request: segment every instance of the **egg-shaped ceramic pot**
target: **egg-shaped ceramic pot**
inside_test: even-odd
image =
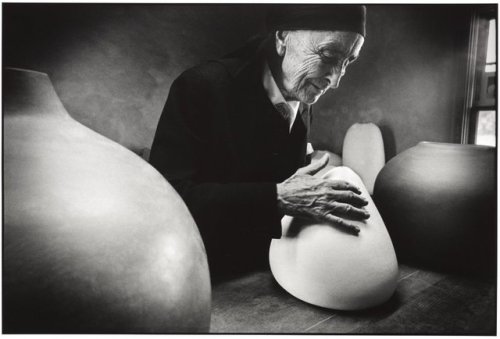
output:
[[[385,164],[385,156],[384,145],[382,135],[378,126],[372,123],[355,123],[347,130],[343,144],[342,159],[343,165],[350,168],[361,177],[368,192],[372,195],[376,178],[378,174]]]
[[[370,214],[370,218],[364,221],[354,221],[360,228],[360,232],[357,236],[333,225],[319,223],[309,220],[285,216],[282,221],[282,237],[271,241],[269,257],[272,273],[277,282],[292,295],[306,302],[323,307],[340,310],[357,310],[369,308],[381,304],[390,298],[396,288],[398,273],[398,264],[392,243],[383,221],[359,176],[347,167],[335,167],[324,175],[325,180],[342,180],[350,182],[360,188],[362,196],[370,202],[365,208]]]
[[[493,272],[496,267],[496,156],[494,147],[428,142],[423,142],[401,153],[389,161],[379,174],[375,183],[374,199],[393,239],[398,257],[403,260],[436,269],[467,272]]]
[[[311,158],[311,162],[314,162],[320,160],[327,153],[329,158],[328,162],[327,166],[326,166],[318,172],[317,171],[316,176],[322,176],[332,169],[334,167],[342,166],[342,158],[338,155],[334,153],[327,150],[316,150],[312,153]]]
[[[205,250],[197,227],[184,203],[174,190],[156,170],[132,152],[78,123],[69,116],[58,98],[46,74],[8,68],[4,73],[3,165],[4,214],[3,243],[3,333],[154,333],[207,332],[210,322],[211,288]]]

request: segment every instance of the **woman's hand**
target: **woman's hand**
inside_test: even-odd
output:
[[[358,234],[360,230],[358,226],[350,220],[363,220],[369,218],[369,213],[361,207],[368,205],[368,201],[360,195],[361,191],[355,186],[347,182],[338,180],[333,181],[319,178],[312,176],[326,166],[328,162],[328,156],[327,154],[318,161],[297,170],[292,176],[281,183],[277,184],[278,206],[282,213],[292,216],[310,218],[317,220],[319,222],[328,222],[339,226],[354,234]]]

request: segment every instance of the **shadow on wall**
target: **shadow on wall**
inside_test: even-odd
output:
[[[151,146],[158,120],[173,80],[184,70],[204,60],[216,58],[236,48],[254,34],[262,32],[266,5],[251,5],[83,4],[19,4],[3,4],[4,65],[30,69],[48,73],[65,107],[74,118],[98,132],[140,154]],[[341,154],[343,139],[348,128],[356,122],[373,122],[383,130],[387,159],[421,141],[457,142],[463,99],[468,37],[468,21],[474,5],[368,5],[366,41],[358,61],[350,67],[339,89],[322,97],[314,109],[315,113],[311,134],[314,147]]]
[[[421,141],[460,142],[460,127],[465,88],[468,39],[469,34],[468,27],[474,5],[369,5],[367,13],[367,35],[358,60],[349,67],[338,89],[327,94],[315,105],[313,122],[311,134],[312,142],[316,149],[325,149],[340,154],[347,129],[353,124],[371,122],[376,124],[381,128],[386,146],[386,160]]]
[[[392,158],[397,154],[396,151],[396,143],[393,131],[391,130],[390,126],[389,126],[385,124],[380,124],[379,127],[381,131],[384,143],[384,148],[386,161]]]
[[[60,98],[69,113],[78,121],[141,155],[151,146],[158,121],[172,82],[182,71],[204,60],[219,57],[239,46],[247,39],[262,30],[264,8],[258,5],[177,5],[155,4],[143,5],[121,4],[3,4],[4,42],[4,66],[36,70],[49,75]]]

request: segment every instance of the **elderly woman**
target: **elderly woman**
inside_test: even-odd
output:
[[[359,189],[343,181],[325,181],[312,175],[327,165],[328,157],[309,165],[308,129],[311,121],[311,106],[331,88],[336,89],[349,64],[357,58],[364,42],[365,30],[365,7],[348,5],[299,5],[289,6],[275,5],[267,16],[268,36],[251,40],[247,45],[219,60],[210,61],[184,72],[173,83],[157,129],[151,152],[150,161],[176,189],[186,203],[198,226],[206,247],[211,273],[215,275],[261,267],[267,263],[267,253],[270,240],[281,236],[280,220],[284,214],[306,217],[334,224],[355,235],[360,231],[350,220],[361,220],[370,217],[363,207],[367,203],[359,194]]]

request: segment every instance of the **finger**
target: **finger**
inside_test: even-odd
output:
[[[340,180],[329,180],[328,182],[330,186],[331,187],[338,190],[345,190],[352,191],[358,194],[361,194],[361,190],[357,186],[346,181]]]
[[[361,220],[368,219],[371,215],[364,209],[355,207],[349,204],[334,202],[329,209],[330,213],[335,215],[355,220]]]
[[[353,223],[348,222],[338,217],[331,215],[324,215],[324,220],[329,223],[333,224],[341,228],[354,235],[358,235],[360,231],[359,227]]]
[[[322,169],[328,164],[329,158],[328,154],[326,154],[318,160],[313,162],[307,166],[301,168],[296,171],[297,174],[306,174],[313,175],[320,171]]]
[[[356,207],[362,207],[368,205],[368,200],[362,196],[351,191],[345,191],[331,190],[333,191],[328,194],[328,197],[332,200],[339,202],[346,203],[352,205]]]

